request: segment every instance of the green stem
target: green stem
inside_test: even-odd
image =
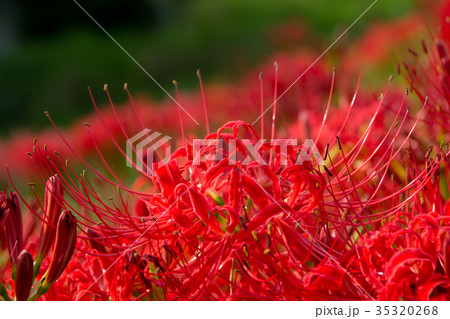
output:
[[[30,293],[30,298],[29,296],[28,301],[34,301],[36,300],[47,292],[50,287],[43,287],[43,285],[42,281],[38,281],[33,287]]]
[[[33,271],[33,277],[34,275],[33,279],[35,279],[37,276],[39,272],[40,268],[42,262],[40,261],[36,261],[34,262]]]
[[[8,301],[12,301],[7,292],[5,287],[0,283],[0,296],[3,300]]]

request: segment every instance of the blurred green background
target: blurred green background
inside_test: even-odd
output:
[[[273,51],[290,49],[269,40],[277,26],[286,21],[293,21],[307,28],[307,38],[300,44],[324,49],[363,12],[374,1],[370,0],[319,0],[315,1],[307,0],[153,0],[129,1],[107,0],[86,1],[78,0],[80,4],[165,88],[172,92],[172,79],[178,80],[182,89],[197,88],[196,69],[201,68],[204,80],[227,80],[240,75]],[[69,124],[80,115],[93,112],[86,86],[90,86],[99,94],[104,83],[108,83],[115,102],[119,102],[125,99],[122,88],[124,82],[128,82],[133,94],[144,92],[158,99],[163,98],[164,94],[73,1],[47,1],[1,0],[0,13],[0,137],[6,137],[20,128],[35,130],[49,125],[43,111],[48,110],[59,125]],[[413,0],[379,0],[367,14],[349,31],[349,37],[354,37],[361,33],[370,21],[399,17],[413,9],[415,5]]]

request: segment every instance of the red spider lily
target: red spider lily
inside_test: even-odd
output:
[[[182,137],[175,143],[178,147],[168,160],[148,164],[145,158],[130,157],[121,147],[121,141],[128,140],[139,127],[145,129],[148,116],[141,117],[130,94],[130,111],[116,109],[105,86],[112,110],[105,116],[92,100],[99,120],[86,126],[87,142],[98,154],[106,172],[84,159],[83,153],[56,126],[47,114],[62,141],[87,170],[78,175],[63,153],[51,153],[50,148],[36,143],[30,157],[40,179],[46,186],[43,226],[36,259],[41,261],[44,274],[31,291],[32,297],[47,300],[384,300],[449,300],[450,239],[448,205],[448,151],[445,146],[427,149],[430,139],[437,145],[438,130],[422,137],[424,115],[441,111],[435,102],[439,98],[448,103],[448,95],[441,89],[429,99],[419,93],[423,104],[413,116],[407,106],[408,89],[404,94],[390,92],[391,81],[378,99],[371,99],[369,94],[359,92],[360,79],[352,99],[333,100],[334,89],[339,88],[336,72],[329,78],[320,64],[310,70],[317,79],[278,102],[279,93],[288,88],[306,62],[282,56],[274,72],[265,70],[265,76],[235,92],[222,88],[204,90],[199,73],[201,96],[179,96],[176,86],[177,102],[192,107],[197,116],[202,110],[208,122],[207,104],[221,117],[229,100],[237,100],[231,109],[240,120],[231,121],[213,131],[207,122],[205,141],[212,142],[198,151],[183,115],[173,107],[152,123],[169,123],[177,111]],[[298,163],[299,156],[305,156],[303,145],[285,147],[262,141],[251,155],[245,143],[257,143],[260,136],[313,137],[324,159],[321,163],[309,149],[304,162]],[[121,172],[108,162],[100,143],[109,138],[119,153],[139,171],[139,177],[130,185],[121,178]],[[19,241],[14,238],[20,227],[10,212],[18,206],[12,198],[2,194],[1,227],[6,228],[11,256]],[[269,132],[262,115],[257,129],[243,120],[260,112],[264,115],[264,101],[273,101],[272,120]],[[440,66],[436,71],[444,79],[448,60],[445,44],[439,42],[436,48]],[[205,95],[216,89],[208,104]],[[56,241],[51,252],[50,241],[54,236]],[[442,124],[439,130],[445,134],[448,129]],[[299,92],[306,96],[299,105]],[[29,205],[35,215],[40,216],[38,210]],[[68,210],[82,217],[77,219]],[[78,237],[76,226],[82,230]],[[54,227],[57,218],[56,236]]]
[[[449,21],[449,11],[450,5],[448,1],[444,1],[437,9],[441,22],[439,34],[433,36],[433,41],[422,40],[421,46],[422,52],[409,49],[410,57],[414,58],[412,63],[405,59],[402,64],[398,66],[398,71],[403,74],[411,86],[411,88],[417,95],[421,101],[425,101],[427,97],[430,102],[426,111],[429,115],[424,119],[424,123],[428,125],[427,129],[431,131],[432,138],[441,133],[438,130],[446,131],[446,126],[450,120],[449,87],[450,58],[448,48],[450,44]]]
[[[268,144],[259,150],[260,157],[268,159],[271,155],[275,158],[270,165],[261,165],[256,162],[244,163],[240,160],[247,155],[242,138],[259,139],[256,131],[243,121],[229,122],[206,139],[222,139],[227,146],[222,149],[226,159],[219,161],[210,156],[216,148],[208,147],[202,151],[199,165],[194,165],[193,144],[188,142],[174,154],[169,162],[162,166],[157,163],[153,164],[153,175],[144,177],[153,183],[152,192],[140,192],[127,187],[119,180],[110,180],[92,168],[92,172],[108,183],[118,187],[119,204],[104,203],[84,175],[76,178],[82,188],[74,187],[71,173],[62,161],[48,161],[47,166],[60,177],[66,193],[88,213],[82,224],[88,228],[85,238],[95,252],[83,257],[95,265],[95,280],[77,278],[65,279],[83,283],[75,293],[77,299],[104,299],[106,290],[115,300],[131,298],[131,294],[143,298],[165,300],[170,299],[209,300],[260,299],[264,300],[333,299],[369,299],[377,296],[366,271],[361,272],[357,256],[359,236],[372,236],[374,228],[384,220],[389,219],[409,203],[410,199],[398,200],[404,194],[414,197],[435,172],[438,165],[417,172],[405,187],[397,183],[397,189],[384,182],[390,167],[419,121],[410,122],[409,131],[404,129],[408,113],[402,113],[405,97],[387,130],[376,121],[385,101],[385,94],[376,104],[374,112],[365,131],[350,149],[341,138],[331,140],[325,159],[330,163],[323,171],[313,162],[296,165],[296,157],[301,148],[287,150],[287,167],[280,164],[280,148]],[[131,276],[126,283],[134,283],[117,289],[118,269],[126,269],[122,276]],[[57,282],[51,290],[54,298],[69,295]],[[328,136],[324,120],[317,135]],[[376,143],[372,138],[379,129],[385,132]],[[335,134],[342,135],[349,116]],[[137,212],[129,209],[129,201],[136,203]],[[336,285],[332,288],[326,283],[331,277]],[[380,179],[378,185],[371,184],[374,178]],[[352,102],[349,112],[356,112]],[[230,163],[231,156],[238,160]],[[127,199],[121,192],[128,192]]]
[[[370,283],[379,290],[379,298],[383,300],[427,300],[431,299],[438,300],[447,300],[449,296],[449,277],[441,267],[443,258],[448,248],[445,241],[448,225],[448,219],[443,219],[435,214],[431,215],[417,216],[408,223],[409,227],[405,228],[406,222],[400,218],[405,217],[407,222],[409,217],[399,214],[393,222],[383,228],[383,230],[364,240],[364,246],[358,246],[358,254],[362,271]],[[438,224],[438,220],[444,223],[444,227]]]

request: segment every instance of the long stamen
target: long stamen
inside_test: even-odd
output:
[[[177,108],[179,120],[180,129],[182,136],[182,140],[183,144],[186,142],[184,130],[183,120],[182,117],[181,110],[178,106]],[[180,103],[179,98],[178,86],[178,82],[174,80],[171,82],[173,83],[175,88],[176,98],[178,104]]]
[[[264,139],[264,99],[263,80],[263,73],[261,72],[259,76],[260,86],[260,104],[261,130],[261,139]]]
[[[278,93],[277,95],[278,79],[278,63],[274,62],[275,73],[274,86],[274,96],[273,109],[272,122],[271,139],[273,142],[275,135],[275,125],[276,115],[277,103],[277,99]],[[271,148],[269,162],[269,166],[271,165],[273,152],[273,148]]]
[[[335,75],[336,73],[334,67],[333,69],[332,78],[329,96],[327,105],[325,113],[323,117],[323,120],[316,138],[314,143],[318,143],[319,140],[323,129],[324,127],[327,116],[328,115],[332,97],[335,79]]]
[[[207,134],[210,134],[209,122],[208,118],[207,109],[206,99],[203,87],[203,85],[200,70],[200,69],[197,70],[197,74],[199,81],[202,98],[204,113],[205,117],[205,121],[207,129]]]

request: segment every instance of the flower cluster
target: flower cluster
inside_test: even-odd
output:
[[[99,161],[94,164],[87,160],[56,126],[51,117],[47,114],[58,135],[77,161],[87,167],[80,175],[63,155],[36,141],[29,155],[37,176],[46,187],[43,206],[36,190],[34,199],[24,201],[27,209],[22,213],[18,192],[0,193],[0,237],[7,261],[0,265],[0,298],[55,300],[450,300],[450,257],[449,150],[445,139],[449,136],[448,54],[449,34],[446,24],[450,18],[445,16],[441,35],[432,47],[422,44],[428,60],[422,62],[415,51],[409,50],[417,60],[414,67],[405,62],[401,69],[412,87],[400,93],[390,77],[383,93],[377,98],[360,89],[360,78],[351,96],[339,84],[334,70],[329,78],[324,64],[318,63],[311,70],[314,81],[302,80],[300,89],[279,99],[290,87],[299,62],[289,69],[283,69],[291,60],[281,60],[256,81],[233,93],[215,88],[204,90],[200,74],[201,95],[177,100],[184,106],[195,105],[193,113],[199,119],[203,109],[207,131],[185,134],[187,120],[175,105],[158,119],[173,131],[180,128],[182,137],[176,141],[176,149],[168,159],[150,163],[135,149],[133,155],[142,167],[132,182],[101,149],[102,140],[107,137],[127,161],[132,162],[119,143],[146,128],[147,120],[130,96],[130,108],[120,111],[115,108],[106,85],[105,90],[111,103],[111,112],[106,120],[93,101],[99,120],[93,125],[86,124],[86,141],[98,154]],[[229,121],[215,130],[210,130],[207,114],[225,115],[224,106],[227,102],[240,120]],[[281,146],[266,140],[278,138],[314,139],[317,149],[304,154],[304,144]],[[409,93],[417,93],[421,104],[408,107]],[[194,136],[210,142],[196,151]],[[245,143],[258,143],[262,141],[250,155]],[[274,99],[269,107],[271,122],[265,109],[269,96]],[[36,219],[42,222],[40,235],[36,235]],[[176,111],[181,124],[171,126]],[[250,125],[252,115],[259,120]]]
[[[45,203],[43,208],[42,227],[38,243],[38,248],[30,247],[30,249],[35,250],[35,257],[33,263],[33,255],[25,248],[27,239],[33,240],[24,236],[24,228],[21,209],[18,194],[13,192],[9,196],[3,192],[0,193],[0,211],[1,229],[5,228],[4,238],[7,245],[11,262],[9,266],[2,270],[2,278],[6,275],[12,278],[6,282],[12,286],[12,292],[15,300],[34,300],[44,294],[59,278],[72,257],[75,248],[77,237],[77,219],[70,211],[62,210],[63,189],[61,181],[58,176],[51,176],[46,184]],[[9,296],[4,285],[1,283],[0,290],[3,299],[10,300]],[[44,260],[50,262],[43,275],[40,268]],[[51,250],[51,258],[46,258]]]

